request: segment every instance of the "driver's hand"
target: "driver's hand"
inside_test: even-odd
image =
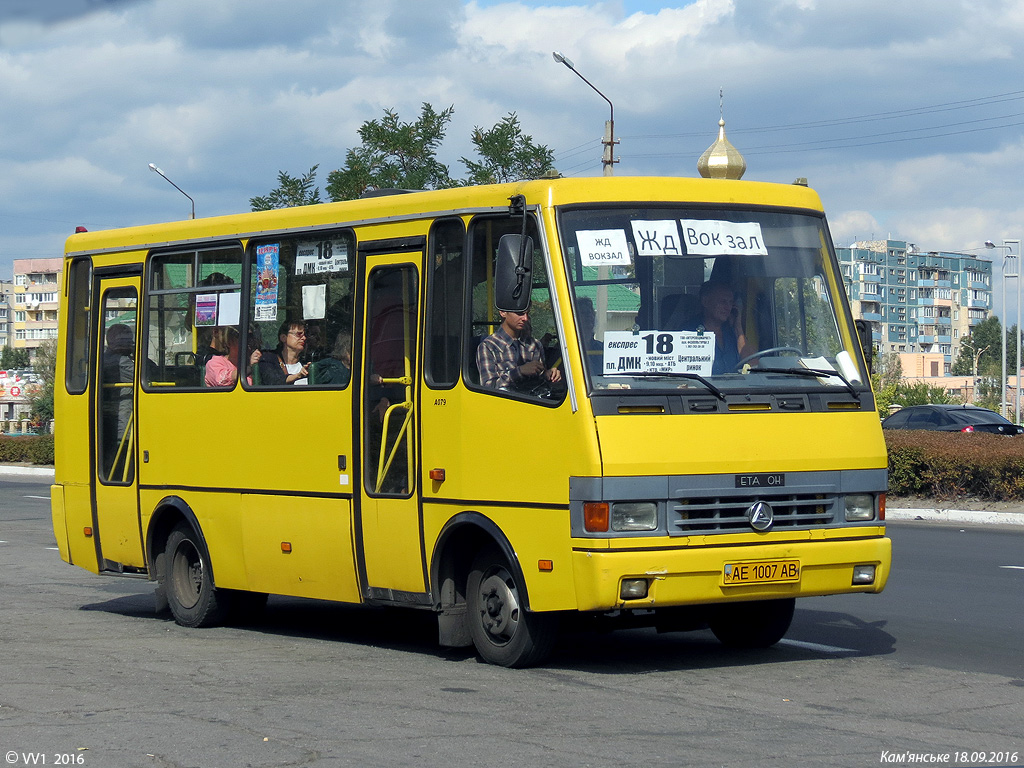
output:
[[[541,373],[544,369],[543,365],[540,361],[534,360],[525,363],[519,366],[518,369],[522,377],[528,377],[535,376]]]
[[[547,371],[545,375],[548,381],[552,383],[556,383],[561,381],[561,374],[558,369],[552,368]]]

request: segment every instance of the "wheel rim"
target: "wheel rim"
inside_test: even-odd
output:
[[[482,626],[488,638],[493,642],[500,645],[508,643],[515,635],[519,625],[520,609],[517,587],[511,574],[503,567],[493,567],[488,569],[480,585],[480,617]]]
[[[179,544],[174,553],[170,571],[174,596],[182,608],[189,609],[195,606],[199,601],[204,578],[204,572],[202,559],[198,551],[191,541],[183,540]]]

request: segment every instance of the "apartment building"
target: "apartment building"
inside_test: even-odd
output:
[[[873,339],[879,351],[900,353],[904,368],[925,366],[924,376],[947,376],[960,351],[961,342],[992,312],[992,262],[971,254],[947,252],[922,252],[909,242],[889,239],[859,242],[850,247],[836,249],[854,316],[870,323]]]
[[[13,347],[13,319],[14,315],[13,302],[14,286],[13,282],[4,281],[0,280],[0,348],[7,346]]]
[[[11,346],[16,349],[27,348],[31,358],[35,357],[35,349],[47,339],[56,339],[58,330],[58,312],[61,274],[63,263],[61,258],[17,259],[13,261],[13,290],[9,312],[14,316],[10,319],[12,341]]]

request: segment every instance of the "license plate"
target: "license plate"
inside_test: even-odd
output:
[[[800,580],[800,560],[776,560],[769,561],[726,563],[723,570],[723,585],[728,586],[782,582],[795,582]]]

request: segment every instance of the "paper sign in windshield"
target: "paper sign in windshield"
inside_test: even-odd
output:
[[[712,256],[725,255],[768,255],[762,234],[760,224],[756,222],[735,222],[712,220],[702,220],[682,219],[680,223],[682,230],[682,239],[688,254]]]
[[[306,275],[347,271],[348,265],[347,242],[339,238],[337,240],[305,241],[299,242],[297,246],[295,264],[295,275]]]
[[[709,331],[699,335],[693,331],[642,331],[635,333],[628,331],[609,331],[604,334],[603,376],[646,374],[675,374],[686,373],[708,376],[712,374],[715,350],[715,335]]]
[[[660,220],[656,221],[634,220],[631,223],[638,256],[658,256],[671,255],[678,256],[682,255],[677,224],[675,220]]]
[[[621,265],[631,265],[631,260],[625,231],[620,229],[608,229],[606,230],[587,230],[577,231],[577,241],[582,265],[593,267]]]

